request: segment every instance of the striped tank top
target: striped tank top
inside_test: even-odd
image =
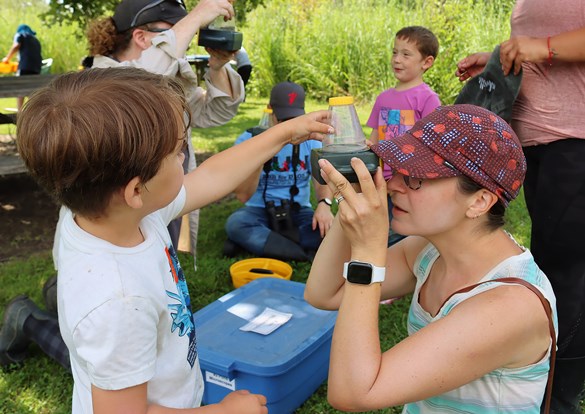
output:
[[[524,367],[516,368],[503,368],[495,370],[455,390],[422,401],[406,404],[402,414],[417,414],[468,413],[472,414],[523,413],[539,414],[548,378],[550,350],[550,345],[547,353],[540,361]],[[458,304],[471,297],[504,284],[494,279],[509,277],[517,277],[525,280],[538,288],[551,305],[555,330],[558,335],[558,327],[554,293],[549,281],[536,264],[530,252],[526,250],[521,254],[504,260],[483,277],[481,281],[494,280],[476,287],[471,291],[454,295],[444,304],[434,318],[419,305],[420,290],[426,280],[435,261],[439,256],[439,251],[430,243],[420,252],[414,267],[414,271],[417,281],[409,312],[407,325],[410,336],[430,323],[446,316]]]

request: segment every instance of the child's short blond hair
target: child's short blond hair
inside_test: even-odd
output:
[[[182,121],[189,117],[182,87],[176,80],[133,68],[95,68],[60,76],[32,96],[17,119],[17,139],[19,152],[33,177],[58,201],[77,213],[87,217],[99,217],[105,212],[115,191],[122,189],[133,177],[140,177],[142,182],[146,182],[157,174],[163,159],[176,149],[178,140],[184,139],[187,127]]]

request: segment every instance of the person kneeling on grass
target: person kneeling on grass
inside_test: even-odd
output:
[[[320,160],[321,174],[338,199],[339,208],[332,227],[319,248],[311,269],[305,293],[308,302],[319,308],[339,310],[332,342],[327,398],[338,410],[365,411],[404,404],[404,413],[539,413],[545,390],[557,329],[555,297],[549,281],[536,264],[531,254],[502,229],[506,207],[519,193],[526,170],[526,162],[517,137],[505,121],[488,110],[471,105],[442,106],[417,122],[404,134],[370,147],[394,173],[387,183],[380,167],[373,178],[359,159],[352,159],[351,164],[359,178],[360,193],[326,160]],[[413,293],[408,319],[408,337],[390,349],[382,350],[380,344],[378,318],[380,300],[404,295]],[[409,237],[388,248],[387,192],[393,201],[392,229]]]
[[[73,413],[169,413],[181,408],[183,413],[267,413],[266,397],[241,390],[231,393],[218,404],[199,408],[203,391],[190,298],[185,278],[166,227],[172,219],[224,197],[288,143],[296,144],[310,138],[319,139],[332,128],[321,121],[326,119],[327,111],[312,113],[278,125],[255,138],[213,156],[188,175],[183,175],[185,132],[191,120],[181,85],[174,79],[133,68],[95,68],[61,76],[35,94],[24,108],[17,125],[19,151],[32,176],[63,205],[56,231],[54,252],[58,274],[58,314],[60,331],[69,350],[74,381]]]

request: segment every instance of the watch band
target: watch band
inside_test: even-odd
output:
[[[378,267],[366,262],[354,261],[344,263],[343,277],[351,283],[368,285],[374,283],[380,283],[384,281],[386,269],[385,267]]]
[[[332,206],[332,202],[331,199],[327,198],[323,198],[319,200],[317,204],[321,203],[322,202],[323,202],[330,207]]]

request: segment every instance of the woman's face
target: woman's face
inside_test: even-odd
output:
[[[399,234],[408,235],[419,235],[425,237],[447,232],[457,227],[464,218],[468,206],[467,202],[469,197],[462,194],[458,187],[458,177],[420,180],[411,178],[406,180],[403,174],[396,172],[387,182],[387,189],[393,203],[391,228]]]

